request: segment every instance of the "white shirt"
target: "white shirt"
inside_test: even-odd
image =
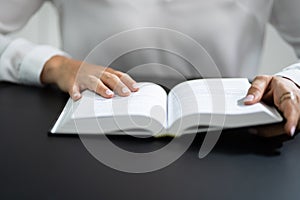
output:
[[[69,55],[76,59],[84,60],[96,46],[110,37],[125,31],[147,27],[158,27],[168,30],[173,30],[185,35],[202,45],[213,59],[224,77],[244,77],[253,78],[257,73],[265,32],[266,23],[271,22],[280,33],[284,39],[294,47],[296,54],[300,59],[300,0],[294,0],[154,0],[51,0],[58,10],[62,37],[63,49],[59,50],[49,46],[34,44],[24,39],[10,39],[4,35],[22,28],[30,18],[43,4],[45,0],[16,0],[12,1],[0,0],[0,80],[29,84],[39,85],[41,71],[46,61],[55,55]],[[113,63],[117,69],[127,72],[134,66],[149,63],[160,63],[173,67],[180,73],[188,77],[195,77],[195,72],[184,59],[161,51],[147,49],[143,51],[130,53]],[[189,52],[189,47],[163,34],[155,38],[153,42],[157,44],[171,46],[175,49],[183,49]],[[300,85],[300,63],[295,63],[294,65],[284,68],[278,75],[286,76]],[[171,76],[157,68],[149,68],[142,71],[145,75],[160,76]],[[104,53],[98,56],[93,52],[94,56],[88,61],[92,61],[96,64],[102,65]],[[149,40],[149,38],[137,38],[137,40]],[[127,45],[125,40],[123,45]]]

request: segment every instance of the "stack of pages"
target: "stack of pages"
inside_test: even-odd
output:
[[[116,135],[120,134],[161,136],[162,135],[170,135],[174,136],[211,130],[215,130],[259,125],[279,122],[283,120],[281,116],[274,107],[271,107],[262,103],[258,103],[254,105],[244,105],[243,100],[245,97],[250,84],[247,79],[241,78],[230,78],[226,79],[202,79],[187,81],[179,84],[170,90],[169,94],[160,86],[156,84],[147,82],[140,83],[140,91],[131,94],[129,97],[122,97],[116,96],[111,99],[107,99],[88,91],[83,92],[83,96],[79,101],[75,102],[70,98],[65,107],[51,131],[51,133],[68,134],[111,134]]]

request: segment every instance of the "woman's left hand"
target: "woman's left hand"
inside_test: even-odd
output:
[[[257,76],[252,83],[251,87],[249,88],[247,96],[244,101],[245,104],[248,105],[254,104],[262,100],[267,103],[275,105],[283,114],[286,120],[285,127],[284,125],[284,130],[288,135],[293,136],[296,130],[300,128],[299,122],[300,120],[300,89],[295,83],[288,79],[283,77],[263,75],[264,76]]]

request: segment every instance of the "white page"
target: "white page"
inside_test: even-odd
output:
[[[140,88],[138,92],[133,92],[129,97],[124,97],[116,96],[110,99],[104,98],[89,91],[85,91],[82,98],[79,103],[79,105],[75,111],[72,117],[74,119],[84,118],[99,117],[128,116],[145,116],[153,118],[162,123],[163,126],[166,127],[167,121],[166,109],[167,99],[167,95],[163,88],[155,84],[151,83],[139,83]]]
[[[247,79],[237,78],[235,79],[207,79],[195,80],[182,83],[177,86],[173,89],[171,91],[168,98],[169,105],[168,109],[169,113],[169,126],[178,119],[188,115],[200,113],[226,114],[227,115],[231,114],[233,115],[238,114],[253,113],[265,111],[271,114],[276,111],[270,107],[266,107],[260,103],[252,105],[244,105],[243,100],[247,93],[247,91],[250,86],[250,84]]]

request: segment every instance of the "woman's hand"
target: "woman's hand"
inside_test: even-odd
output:
[[[73,100],[77,100],[81,98],[81,92],[86,89],[88,89],[106,98],[110,98],[113,97],[115,92],[121,96],[128,96],[132,92],[137,91],[136,83],[130,76],[125,73],[108,68],[103,67],[86,63],[61,56],[55,56],[50,59],[46,63],[41,74],[41,82],[45,84],[55,84],[63,91],[68,92]]]
[[[300,90],[295,83],[288,79],[283,77],[273,76],[269,76],[257,76],[252,83],[251,87],[249,88],[247,96],[244,102],[248,105],[254,104],[262,100],[270,104],[274,104],[283,114],[286,120],[286,123],[284,128],[285,132],[291,136],[294,136],[295,130],[300,128],[299,122],[300,120]]]

